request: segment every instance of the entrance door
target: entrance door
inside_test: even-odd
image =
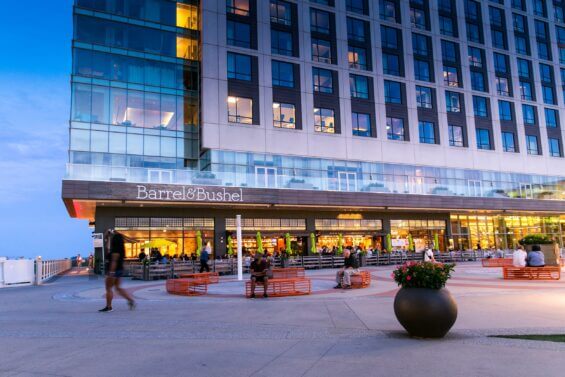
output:
[[[341,191],[351,191],[353,192],[357,190],[356,173],[354,172],[338,172],[338,190]]]
[[[276,168],[272,167],[265,167],[255,166],[255,179],[256,187],[265,188],[263,187],[272,188],[277,188],[277,173]]]
[[[469,180],[468,183],[468,193],[470,197],[481,197],[483,196],[482,189],[482,182],[477,180]]]
[[[529,199],[533,198],[533,196],[532,185],[528,183],[520,183],[520,197]]]
[[[170,170],[152,169],[148,171],[148,181],[152,183],[172,183],[172,173]]]

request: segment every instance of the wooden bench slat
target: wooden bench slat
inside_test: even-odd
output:
[[[503,278],[509,280],[560,280],[561,274],[561,268],[558,266],[532,267],[523,267],[503,266]]]
[[[272,279],[268,279],[267,293],[269,296],[276,297],[307,295],[311,293],[311,280],[307,278],[274,278]],[[251,281],[246,281],[246,296],[248,299],[251,295]],[[257,286],[263,286],[263,282],[257,282]],[[255,293],[261,293],[262,289]]]
[[[371,282],[371,275],[369,271],[359,271],[359,273],[354,275],[350,275],[351,283],[351,287],[360,289],[361,288],[366,288],[370,286]]]

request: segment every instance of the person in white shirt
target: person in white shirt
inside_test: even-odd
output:
[[[526,267],[526,262],[527,254],[523,249],[521,246],[518,246],[517,250],[514,251],[513,256],[513,266],[516,267]]]
[[[430,262],[434,263],[436,262],[435,259],[433,252],[430,248],[426,248],[424,251],[424,262]]]

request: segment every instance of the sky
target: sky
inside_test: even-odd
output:
[[[29,0],[4,2],[0,15],[0,256],[54,259],[73,256],[77,254],[86,255],[92,250],[91,232],[86,221],[69,218],[61,198],[61,181],[65,173],[65,165],[68,160],[68,122],[70,110],[70,88],[72,21],[72,0]]]

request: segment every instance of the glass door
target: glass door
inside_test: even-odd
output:
[[[357,191],[357,186],[356,173],[354,172],[338,172],[338,187],[339,191],[350,191],[352,192]]]
[[[272,167],[265,167],[255,166],[255,179],[256,187],[260,187],[277,188],[277,175],[276,168]]]
[[[468,183],[468,195],[471,197],[481,197],[483,196],[482,189],[482,182],[478,180],[469,180]]]

